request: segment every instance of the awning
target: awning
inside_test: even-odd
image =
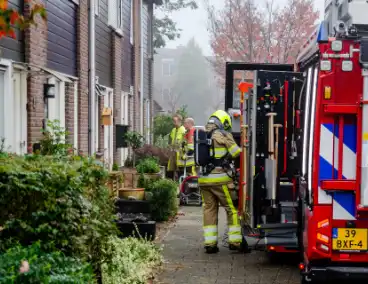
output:
[[[34,72],[38,74],[36,75],[50,75],[55,77],[59,80],[68,83],[73,83],[73,82],[78,80],[78,78],[73,76],[66,75],[51,69],[33,64],[18,62],[12,61],[13,68],[15,68],[29,72]]]

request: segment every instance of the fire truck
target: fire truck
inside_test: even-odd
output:
[[[368,2],[361,0],[325,1],[329,11],[325,19],[308,39],[297,60],[297,66],[282,64],[260,64],[226,63],[226,86],[225,107],[233,119],[233,134],[242,147],[242,154],[238,163],[240,177],[238,187],[238,206],[243,225],[244,249],[264,249],[270,253],[301,253],[301,283],[311,283],[333,279],[368,279],[368,16]]]

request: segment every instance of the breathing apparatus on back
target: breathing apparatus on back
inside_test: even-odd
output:
[[[201,167],[201,174],[206,176],[210,174],[216,167],[221,167],[227,172],[230,177],[235,178],[236,174],[235,168],[231,161],[231,156],[228,152],[221,158],[215,156],[215,149],[213,139],[213,134],[218,131],[222,133],[225,136],[229,135],[229,131],[231,131],[231,118],[225,111],[219,110],[210,116],[205,130],[201,129],[196,129],[194,137],[194,145],[195,159],[196,165]]]

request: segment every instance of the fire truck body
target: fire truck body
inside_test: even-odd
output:
[[[312,280],[351,278],[368,279],[368,253],[368,225],[367,196],[368,192],[367,179],[368,137],[367,118],[367,76],[365,52],[368,42],[364,37],[360,37],[357,30],[343,33],[332,39],[327,36],[324,22],[315,37],[310,39],[309,47],[301,55],[298,61],[299,69],[305,73],[307,86],[302,106],[303,134],[300,144],[303,148],[300,183],[303,216],[300,239],[302,240],[303,262],[301,266],[303,277],[303,283]]]

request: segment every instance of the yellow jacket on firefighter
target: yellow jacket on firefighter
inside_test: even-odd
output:
[[[179,128],[174,127],[171,132],[169,138],[170,145],[175,152],[175,155],[171,156],[168,165],[168,171],[175,171],[178,167],[182,167],[184,166],[184,162],[182,158],[181,151],[182,145],[186,131],[184,126],[177,127]]]
[[[219,163],[209,174],[205,175],[201,173],[199,177],[199,183],[203,197],[204,207],[203,213],[204,215],[203,221],[204,237],[204,243],[207,253],[216,253],[218,250],[217,244],[218,238],[218,212],[219,202],[225,209],[227,214],[229,241],[229,248],[234,249],[239,247],[242,240],[241,229],[236,208],[234,207],[229,190],[229,185],[233,183],[231,175]],[[231,118],[225,111],[219,110],[212,114],[206,126],[206,132],[212,131],[212,140],[214,151],[214,156],[216,160],[220,161],[227,157],[235,158],[239,156],[241,150],[234,140],[233,135],[229,132],[231,129]]]

